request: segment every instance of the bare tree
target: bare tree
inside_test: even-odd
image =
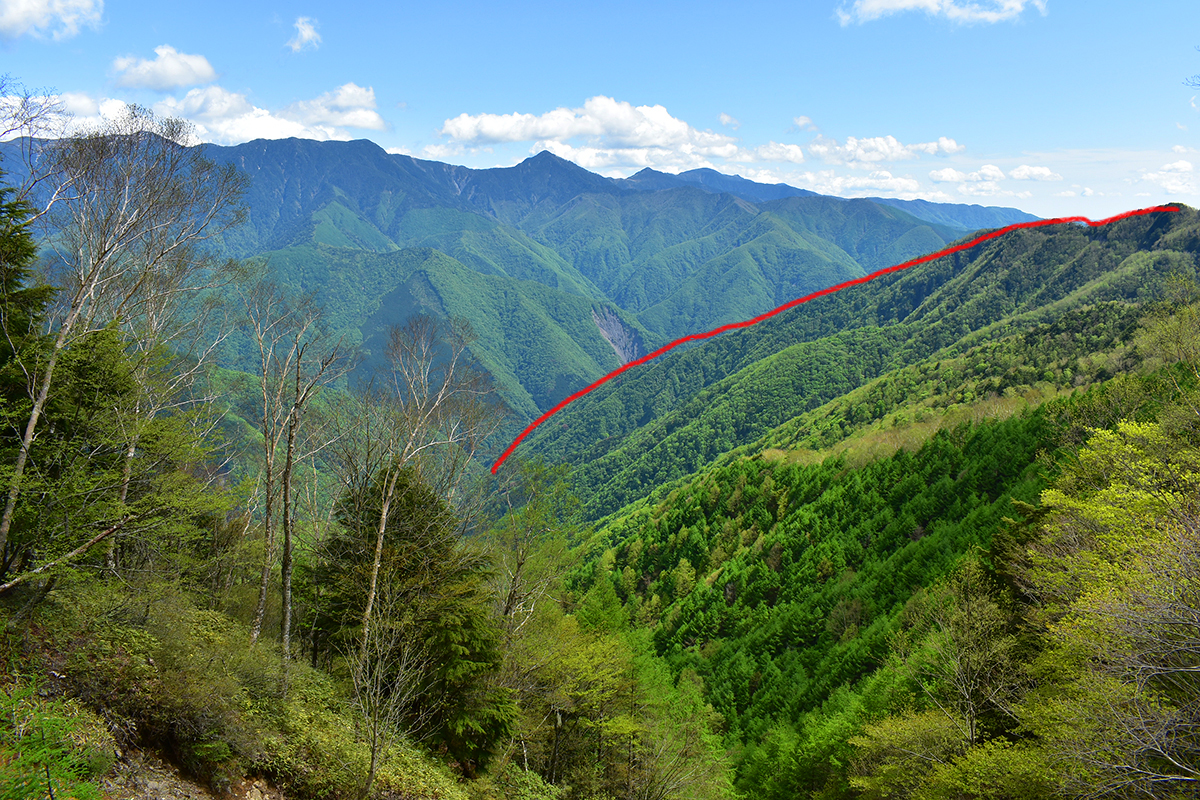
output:
[[[9,167],[7,171],[17,173],[16,186],[16,199],[30,201],[42,182],[49,177],[46,161],[39,158],[43,151],[44,140],[60,138],[64,134],[70,118],[59,98],[49,91],[30,89],[9,75],[0,75],[0,142],[11,142],[9,154],[16,153],[19,163],[15,168]],[[52,191],[46,205],[52,203],[59,194]]]
[[[351,407],[341,414],[337,465],[349,496],[367,498],[373,483],[378,482],[381,494],[374,519],[375,542],[360,635],[365,643],[370,636],[390,511],[401,475],[410,468],[453,506],[462,506],[462,480],[470,461],[503,419],[490,380],[471,363],[469,346],[473,338],[465,324],[444,325],[423,314],[391,332],[387,349],[388,372],[356,397]]]
[[[264,550],[261,568],[258,599],[251,626],[251,642],[257,641],[261,633],[274,554],[276,510],[279,503],[283,534],[281,590],[282,609],[281,636],[285,664],[290,655],[293,556],[296,509],[293,494],[293,480],[296,462],[315,455],[323,444],[305,446],[301,436],[302,422],[308,404],[321,388],[339,379],[350,368],[349,350],[340,339],[332,340],[322,324],[324,314],[311,297],[293,298],[270,280],[260,279],[243,292],[246,328],[258,352],[258,374],[261,402],[258,412],[262,442],[263,473],[260,484],[263,495]],[[278,465],[281,444],[283,463]],[[308,452],[298,453],[298,445]]]
[[[179,120],[158,118],[145,109],[131,106],[123,117],[100,129],[52,142],[44,153],[56,191],[41,219],[50,256],[49,276],[59,292],[49,317],[51,341],[47,354],[36,363],[21,362],[32,402],[13,469],[8,474],[5,508],[0,518],[0,553],[6,547],[32,442],[50,394],[56,365],[66,346],[112,323],[123,327],[133,340],[163,334],[169,327],[160,327],[170,308],[200,294],[213,285],[215,275],[226,265],[207,246],[210,240],[241,220],[240,197],[246,180],[231,166],[219,167],[191,144],[191,126]],[[164,343],[162,339],[146,343],[149,349]]]
[[[901,669],[920,687],[928,703],[941,712],[946,722],[957,730],[964,748],[973,747],[983,739],[982,720],[998,711],[1009,717],[1015,717],[1015,707],[1024,686],[1024,679],[1014,655],[1016,640],[1009,632],[1009,618],[994,597],[990,579],[977,554],[973,554],[961,563],[946,585],[920,596],[914,608],[914,626],[896,639],[895,649]]]
[[[350,646],[347,659],[354,695],[354,702],[365,721],[370,763],[360,796],[364,800],[370,796],[378,769],[380,755],[392,739],[399,734],[405,724],[418,727],[434,714],[435,707],[416,703],[423,691],[425,675],[430,671],[432,660],[422,647],[418,636],[414,631],[418,627],[410,612],[406,613],[399,598],[385,581],[378,594],[378,604],[382,612],[380,621],[370,629],[357,646]],[[422,719],[412,720],[411,713],[420,706]]]

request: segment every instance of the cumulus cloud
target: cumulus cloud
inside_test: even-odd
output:
[[[958,185],[958,193],[973,197],[995,197],[1002,196],[1018,198],[1027,198],[1033,195],[1028,191],[1014,191],[1002,189],[995,180],[983,180],[975,182],[966,182]]]
[[[662,105],[638,106],[601,95],[587,100],[582,107],[557,109],[539,115],[518,113],[469,115],[465,113],[444,122],[440,133],[450,139],[452,145],[477,148],[500,143],[532,141],[531,153],[546,150],[590,169],[605,170],[651,166],[662,169],[674,170],[713,166],[712,159],[733,159],[741,152],[735,137],[709,130],[700,130],[673,116]]]
[[[878,170],[865,174],[843,175],[832,169],[809,171],[780,176],[780,181],[821,193],[848,197],[885,195],[908,199],[921,199],[937,202],[953,201],[951,196],[938,190],[932,191],[925,190],[917,180],[909,176],[896,175],[886,170]]]
[[[853,168],[872,168],[881,162],[913,160],[923,155],[946,155],[960,152],[966,148],[949,137],[940,137],[937,141],[905,145],[893,136],[889,136],[864,138],[848,137],[844,145],[835,140],[819,137],[808,145],[810,153],[831,164],[844,164]]]
[[[1018,180],[1059,181],[1063,179],[1061,175],[1053,172],[1048,168],[1043,166],[1037,166],[1021,165],[1009,171],[1009,177]]]
[[[119,75],[117,83],[123,86],[151,88],[161,91],[213,82],[217,76],[215,70],[204,56],[181,53],[167,44],[155,48],[156,57],[152,60],[143,59],[127,56],[115,59],[112,66]]]
[[[1003,171],[995,165],[988,164],[973,172],[965,173],[950,167],[931,171],[928,176],[935,182],[971,183],[992,182],[1006,178]]]
[[[312,100],[300,102],[277,112],[254,106],[244,94],[229,91],[217,85],[193,89],[181,98],[171,97],[156,105],[156,111],[190,120],[196,124],[198,136],[203,140],[224,144],[238,143],[260,138],[273,139],[294,137],[321,140],[347,140],[351,138],[345,127],[366,127],[378,130],[385,125],[374,109],[373,89],[360,87],[350,83]]]
[[[1159,171],[1144,174],[1142,180],[1156,184],[1168,194],[1191,194],[1197,191],[1193,179],[1194,165],[1185,159],[1161,166]]]
[[[855,0],[848,7],[844,4],[835,11],[843,27],[853,22],[864,23],[897,13],[912,11],[922,11],[933,17],[941,17],[956,23],[994,23],[1012,19],[1021,15],[1027,6],[1033,6],[1044,15],[1046,11],[1046,0],[983,0],[979,2],[961,2],[957,0]]]
[[[1033,195],[1027,191],[1013,191],[1002,189],[998,182],[1006,178],[1005,173],[997,165],[987,164],[974,171],[966,173],[950,167],[931,171],[928,176],[936,183],[956,183],[958,194],[974,197],[1005,196],[1024,199]],[[1061,180],[1061,177],[1042,167],[1031,167],[1023,165],[1012,170],[1007,177],[1025,180]]]
[[[295,53],[300,51],[306,47],[311,47],[315,50],[323,41],[316,29],[317,20],[307,17],[298,17],[294,24],[297,34],[285,44]]]
[[[1005,178],[1003,171],[995,165],[988,164],[983,166],[976,172],[969,173],[967,177],[968,181],[994,181],[1001,180]]]
[[[509,114],[462,114],[445,122],[440,132],[457,142],[470,145],[525,141],[565,141],[577,138],[588,138],[590,145],[613,149],[669,148],[695,154],[731,157],[737,152],[736,140],[729,135],[699,130],[674,117],[661,105],[634,107],[629,103],[598,95],[587,100],[581,108],[561,108],[539,115],[515,113]]]
[[[816,127],[812,120],[806,116],[802,115],[793,118],[793,123],[795,131],[816,130]]]
[[[726,113],[721,113],[719,116],[720,123],[723,125],[733,127],[736,131],[740,126],[740,121]]]
[[[95,27],[99,25],[103,10],[103,0],[10,0],[0,4],[0,36],[13,39],[28,33],[40,38],[49,35],[56,40],[73,37],[85,26]]]
[[[967,180],[967,174],[950,167],[938,170],[934,170],[929,173],[930,178],[935,182],[962,182]]]
[[[297,102],[279,112],[283,117],[311,125],[364,128],[374,130],[386,129],[386,123],[376,110],[377,106],[373,87],[361,87],[351,82],[343,85],[333,92],[328,92],[312,100]]]
[[[63,92],[56,97],[67,113],[75,117],[91,117],[99,114],[99,103],[88,94],[80,92]]]
[[[767,144],[759,146],[752,151],[753,159],[757,161],[802,163],[804,159],[801,147],[793,144],[783,144],[771,141]]]

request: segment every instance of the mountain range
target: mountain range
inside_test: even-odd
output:
[[[328,310],[331,324],[362,343],[369,363],[379,353],[379,332],[417,312],[467,319],[479,335],[474,351],[520,419],[528,420],[625,362],[678,337],[754,316],[793,298],[942,247],[974,229],[1035,219],[1014,209],[875,199],[844,200],[781,184],[766,185],[702,168],[674,175],[647,169],[625,179],[609,179],[543,151],[513,167],[478,170],[388,153],[370,142],[319,142],[291,139],[206,148],[214,160],[234,164],[250,177],[247,222],[223,241],[231,255],[261,259],[280,282],[315,295]]]
[[[213,160],[234,165],[248,176],[246,224],[225,235],[221,244],[231,256],[259,260],[279,283],[314,296],[326,309],[328,325],[364,348],[366,370],[381,357],[381,336],[388,327],[421,312],[467,320],[478,335],[472,350],[522,424],[622,364],[677,338],[754,316],[799,296],[938,249],[976,229],[1036,219],[1014,209],[882,199],[841,199],[782,184],[768,185],[702,168],[673,175],[647,168],[625,179],[605,178],[544,151],[512,167],[479,170],[389,153],[369,141],[331,142],[291,139],[254,141],[230,147],[203,145]],[[9,158],[5,166],[18,171],[20,158]]]

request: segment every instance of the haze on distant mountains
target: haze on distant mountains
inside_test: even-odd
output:
[[[1196,1],[1068,3],[1064,0],[864,0],[695,2],[337,4],[268,8],[255,4],[0,0],[0,47],[13,74],[0,77],[0,454],[5,498],[0,540],[0,797],[190,796],[445,800],[1077,800],[1193,797],[1200,768],[1200,380],[1200,84]],[[633,363],[665,343],[849,282],[766,319]],[[494,460],[527,424],[567,396],[625,366],[540,426],[502,464]],[[932,252],[904,269],[854,279]]]
[[[381,353],[383,331],[419,312],[468,320],[479,337],[474,350],[520,417],[528,420],[620,365],[676,338],[754,316],[804,294],[940,248],[976,227],[996,227],[1033,218],[1014,209],[885,200],[842,200],[782,185],[765,185],[704,170],[672,175],[645,169],[628,179],[606,179],[544,151],[512,168],[476,170],[386,153],[371,142],[257,141],[228,148],[208,146],[210,156],[234,164],[251,176],[248,223],[225,239],[231,254],[263,258],[280,281],[314,295],[328,310],[333,325],[364,343],[369,363]]]
[[[57,95],[82,123],[94,123],[132,101],[195,122],[201,140],[230,146],[260,138],[368,139],[390,151],[477,168],[512,166],[544,149],[607,177],[629,177],[646,167],[670,174],[703,169],[845,197],[873,196],[1014,206],[1046,218],[1079,214],[1095,219],[1172,200],[1200,206],[1197,89],[1183,82],[1199,72],[1195,3],[1183,0],[1139,4],[1048,0],[828,0],[802,3],[755,0],[734,10],[715,1],[576,4],[520,3],[315,5],[266,11],[229,1],[170,6],[138,0],[7,3],[0,17],[0,46],[11,78]]]

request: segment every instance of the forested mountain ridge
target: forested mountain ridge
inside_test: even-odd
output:
[[[222,247],[231,256],[256,259],[281,282],[314,296],[329,312],[327,322],[342,335],[377,353],[378,344],[367,341],[380,320],[401,321],[420,311],[477,322],[481,333],[476,354],[519,416],[527,421],[621,363],[596,352],[605,335],[589,319],[595,314],[619,318],[628,336],[636,335],[651,349],[684,335],[754,316],[802,294],[941,248],[973,225],[1030,217],[1014,210],[845,200],[780,185],[769,186],[703,169],[675,175],[642,172],[630,179],[607,179],[544,151],[512,167],[478,170],[388,153],[372,143],[259,140],[231,147],[202,145],[201,152],[247,176],[246,222],[221,234]],[[413,270],[392,264],[412,264],[427,260],[433,273],[453,272],[454,291],[441,296],[437,278],[427,278],[423,302],[412,299]],[[506,341],[521,341],[557,360],[559,371],[503,355]],[[508,325],[510,298],[519,296],[528,314]],[[14,143],[5,143],[15,169],[22,165]],[[580,309],[572,296],[592,302],[592,310]],[[230,354],[231,359],[248,349],[244,340]],[[411,250],[415,252],[392,260],[385,254]],[[578,323],[562,318],[569,306]]]
[[[1154,213],[1093,228],[1072,224],[1014,231],[976,247],[815,300],[748,329],[732,332],[686,351],[672,353],[626,374],[570,405],[529,439],[528,451],[573,463],[588,514],[598,517],[614,511],[658,485],[690,473],[721,454],[884,373],[931,356],[1018,331],[1090,302],[1137,299],[1166,274],[1193,274],[1200,235],[1196,211],[1184,208],[1175,213]]]
[[[0,519],[0,742],[0,795],[93,797],[135,749],[155,749],[218,794],[243,794],[248,781],[269,780],[295,800],[406,797],[451,800],[671,800],[821,798],[1186,798],[1200,769],[1199,627],[1200,323],[1196,210],[1156,211],[1100,227],[1065,225],[1028,230],[813,303],[789,318],[673,356],[674,372],[633,371],[608,399],[652,376],[653,402],[606,409],[600,424],[669,423],[664,448],[598,478],[579,463],[513,458],[493,477],[483,464],[507,415],[466,326],[438,319],[478,304],[471,324],[495,342],[489,368],[554,378],[568,357],[601,369],[655,341],[636,315],[612,301],[474,268],[434,247],[367,250],[305,242],[285,249],[287,269],[265,274],[198,245],[212,229],[236,234],[242,178],[171,139],[187,132],[136,107],[111,135],[66,138],[52,151],[65,192],[35,239],[30,208],[0,188],[0,444],[7,503]],[[666,241],[713,209],[725,216],[705,247],[725,246],[745,229],[759,244],[789,238],[831,258],[875,258],[916,230],[901,212],[844,202],[830,227],[842,244],[787,220],[788,210],[827,200],[803,196],[754,205],[692,186],[644,194],[634,241]],[[325,314],[365,315],[374,382],[345,381],[357,354]],[[652,214],[654,199],[688,200],[677,226]],[[278,282],[281,274],[333,287],[314,299]],[[238,375],[219,356],[235,338],[248,345]],[[113,250],[61,245],[115,230]],[[886,237],[853,236],[857,222],[896,224]],[[524,194],[505,207],[515,214],[541,214]],[[688,357],[701,372],[694,386],[681,382]]]
[[[961,234],[962,228],[923,221],[885,204],[782,191],[735,194],[724,189],[763,187],[741,179],[689,173],[655,187],[604,178],[545,152],[509,168],[476,170],[388,154],[369,142],[327,143],[289,140],[204,149],[215,159],[250,176],[246,223],[223,236],[228,252],[263,260],[280,281],[315,294],[331,312],[331,325],[375,351],[369,328],[380,320],[401,321],[419,310],[480,323],[479,357],[518,414],[527,420],[619,365],[606,355],[596,362],[596,344],[604,338],[585,309],[574,325],[561,318],[561,309],[581,305],[570,296],[590,300],[596,313],[621,318],[628,335],[637,335],[650,349],[678,337],[757,314],[799,295],[938,248]],[[439,252],[433,272],[454,271],[455,292],[443,296],[432,277],[426,302],[413,303],[408,269],[389,270],[387,252]],[[527,342],[530,350],[552,354],[562,368],[557,371],[503,355],[507,341]],[[508,320],[504,296],[521,296],[533,317],[547,322],[545,328]],[[406,264],[425,257],[411,254],[398,259]]]
[[[1185,663],[1154,649],[1158,635],[1179,647],[1193,647],[1197,632],[1171,628],[1179,614],[1195,614],[1196,529],[1179,530],[1194,513],[1196,346],[1200,332],[1197,306],[1109,303],[1080,308],[1028,330],[897,371],[789,423],[748,447],[605,520],[573,582],[578,597],[610,597],[634,626],[652,629],[655,645],[678,673],[698,673],[739,757],[737,788],[753,798],[894,796],[1037,797],[1085,796],[1098,784],[1133,786],[1152,797],[1174,797],[1200,755],[1193,733],[1196,686],[1174,684],[1170,676]],[[1139,669],[1151,671],[1156,686],[1169,686],[1161,708],[1138,705]],[[1145,617],[1109,616],[1110,605],[1071,580],[1104,585],[1124,615],[1140,600]],[[1160,570],[1174,581],[1139,589],[1123,582],[1129,571],[1147,578]],[[1075,662],[1078,647],[1116,662]],[[1153,744],[1122,726],[1164,737]],[[1131,698],[1114,708],[1111,691]],[[1067,620],[1057,604],[1075,604]],[[1096,641],[1095,629],[1115,637]]]

